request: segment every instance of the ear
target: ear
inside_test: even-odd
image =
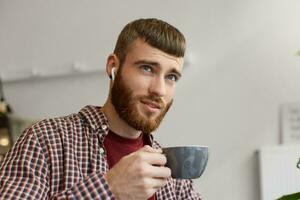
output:
[[[114,54],[110,54],[107,59],[106,68],[106,72],[110,78],[111,80],[112,76],[112,73],[111,75],[112,68],[114,68],[115,67],[117,72],[119,65],[119,61],[118,57]]]

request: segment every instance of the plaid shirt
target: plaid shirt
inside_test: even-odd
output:
[[[100,107],[86,106],[78,114],[74,114],[64,117],[44,120],[25,130],[13,147],[7,154],[1,165],[0,172],[0,199],[106,199],[111,200],[115,199],[103,175],[108,171],[108,165],[106,159],[106,153],[103,144],[105,136],[108,134],[108,122]],[[194,191],[191,180],[177,180],[170,178],[165,186],[156,192],[156,200],[174,199],[189,200],[201,200],[200,195]],[[160,148],[159,144],[154,140],[151,145],[155,148]],[[148,138],[152,141],[152,135]]]

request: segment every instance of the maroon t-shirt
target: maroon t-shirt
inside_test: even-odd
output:
[[[107,154],[107,158],[108,164],[110,169],[123,157],[138,150],[148,143],[144,136],[143,135],[142,133],[137,139],[130,139],[122,137],[109,130],[109,132],[104,141],[104,146],[106,150]],[[155,200],[155,195],[152,196],[152,197],[147,200]]]

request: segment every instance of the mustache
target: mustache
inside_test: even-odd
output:
[[[147,96],[140,96],[138,99],[142,101],[150,101],[158,105],[159,107],[164,108],[166,107],[166,103],[164,103],[164,102],[161,98],[161,97],[154,95],[149,95]]]

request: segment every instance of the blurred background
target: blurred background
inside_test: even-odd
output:
[[[300,94],[299,90],[300,82],[300,25],[300,1],[294,0],[238,0],[197,0],[179,1],[169,0],[161,1],[157,0],[147,1],[140,0],[120,1],[88,0],[53,0],[49,1],[29,0],[25,1],[11,0],[0,0],[0,73],[3,89],[2,100],[4,117],[2,121],[0,139],[0,154],[4,154],[25,128],[35,121],[45,118],[55,117],[77,112],[85,105],[102,105],[107,97],[109,80],[105,72],[106,57],[112,52],[119,32],[128,22],[138,18],[156,17],[165,20],[176,27],[186,36],[188,47],[182,79],[177,85],[174,104],[155,136],[164,146],[191,144],[200,144],[210,147],[210,159],[206,170],[200,179],[195,180],[195,187],[205,199],[212,200],[220,199],[243,200],[273,199],[286,193],[297,192],[295,188],[300,188],[298,171],[287,174],[294,170],[297,161],[296,156],[300,157],[300,113]],[[7,115],[11,121],[10,125],[5,124]],[[12,112],[8,112],[8,104]],[[277,158],[276,154],[284,157]]]

